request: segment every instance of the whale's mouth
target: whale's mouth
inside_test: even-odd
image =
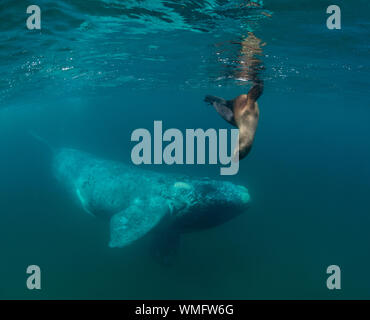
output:
[[[182,181],[174,183],[174,197],[170,201],[170,208],[174,218],[174,227],[183,232],[190,232],[214,227],[224,223],[232,219],[246,211],[249,206],[250,198],[248,191],[244,186],[236,185],[230,182],[206,180],[202,181],[191,182],[191,184],[186,181]]]
[[[229,221],[245,212],[249,206],[244,205],[240,205],[220,204],[215,203],[214,205],[209,205],[205,208],[200,206],[191,208],[191,213],[177,219],[175,223],[175,227],[183,232],[192,232],[210,228],[216,227]]]

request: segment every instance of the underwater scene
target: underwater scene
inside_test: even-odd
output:
[[[0,299],[370,299],[370,8],[368,0],[262,0],[0,0],[0,255]]]

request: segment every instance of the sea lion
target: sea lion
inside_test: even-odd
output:
[[[258,123],[260,111],[257,101],[263,91],[263,81],[257,81],[247,94],[240,95],[232,100],[225,100],[225,99],[209,95],[205,96],[205,101],[213,106],[223,119],[239,129],[239,142],[234,151],[234,160],[246,158],[252,147]]]

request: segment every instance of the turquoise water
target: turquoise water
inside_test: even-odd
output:
[[[327,30],[326,24],[328,1],[266,0],[258,6],[247,6],[248,1],[149,1],[87,0],[37,1],[42,11],[42,29],[30,31],[26,27],[26,8],[30,1],[2,1],[0,7],[0,241],[1,263],[0,298],[43,299],[69,298],[100,299],[196,298],[221,299],[256,299],[315,298],[319,299],[370,298],[370,206],[369,199],[370,183],[369,28],[370,8],[367,1],[334,1],[342,10],[342,30]],[[207,93],[230,99],[248,91],[251,83],[242,76],[248,67],[243,65],[240,44],[250,30],[265,43],[257,71],[265,83],[265,92],[259,100],[261,115],[253,151],[241,162],[238,176],[219,177],[219,166],[151,166],[152,170],[227,180],[248,187],[252,200],[251,207],[244,214],[221,226],[183,236],[176,262],[170,267],[159,266],[150,256],[145,241],[120,249],[108,249],[109,231],[106,225],[86,214],[72,201],[52,176],[49,152],[28,134],[32,130],[47,138],[53,145],[74,147],[104,158],[130,163],[131,132],[137,128],[153,129],[153,120],[162,120],[165,128],[231,128],[202,100]],[[26,267],[32,264],[40,265],[42,272],[42,290],[35,292],[26,289]],[[342,267],[342,290],[331,291],[326,288],[326,268],[333,264]]]

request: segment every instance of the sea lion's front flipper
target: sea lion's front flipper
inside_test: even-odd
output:
[[[233,112],[233,103],[232,101],[228,101],[222,98],[217,97],[209,95],[207,95],[204,101],[212,105],[213,105],[216,110],[224,120],[235,126],[237,126],[236,125]]]
[[[110,240],[109,247],[123,247],[142,237],[158,224],[165,215],[170,212],[170,210],[164,199],[157,197],[143,200],[138,198],[126,209],[116,214],[111,218],[110,227]]]

